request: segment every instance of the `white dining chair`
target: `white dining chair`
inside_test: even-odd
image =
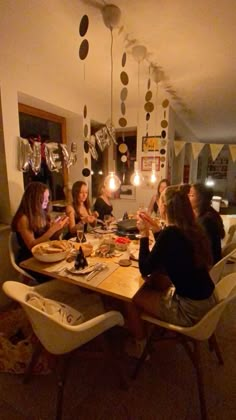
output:
[[[102,313],[92,318],[77,325],[70,325],[58,320],[50,314],[46,313],[29,303],[28,297],[35,293],[47,299],[51,299],[61,293],[67,292],[73,295],[75,288],[79,290],[77,286],[68,284],[57,280],[53,280],[33,287],[13,281],[6,281],[3,285],[3,289],[7,296],[18,302],[24,310],[32,326],[34,332],[39,341],[34,353],[30,364],[26,373],[24,382],[27,382],[31,373],[32,369],[36,362],[43,346],[46,350],[54,355],[61,356],[59,360],[59,372],[57,392],[56,415],[56,420],[62,419],[63,403],[63,395],[68,359],[66,356],[71,352],[79,348],[116,325],[122,326],[124,322],[123,316],[117,311],[111,311]],[[114,368],[117,369],[117,375],[124,379],[121,375],[122,370],[114,361],[114,353],[108,351],[109,358],[114,364]],[[83,299],[83,293],[81,293],[81,299]]]
[[[223,276],[225,273],[224,274],[225,267],[228,261],[230,261],[230,258],[235,255],[236,257],[236,250],[234,246],[233,245],[233,249],[229,248],[229,252],[211,268],[209,273],[214,283],[217,284]]]
[[[160,320],[144,312],[141,316],[144,321],[150,323],[155,327],[158,327],[160,332],[159,337],[154,338],[155,328],[153,329],[152,333],[148,339],[147,344],[141,356],[136,365],[133,375],[134,380],[137,376],[138,372],[150,351],[152,346],[153,341],[157,341],[163,339],[171,339],[180,342],[184,347],[196,370],[200,404],[201,416],[202,420],[207,420],[207,413],[203,383],[203,378],[200,361],[200,341],[208,340],[210,351],[214,350],[218,359],[219,364],[223,364],[223,359],[216,340],[215,331],[218,323],[223,312],[228,304],[236,300],[236,273],[231,273],[220,280],[215,289],[215,293],[218,303],[197,323],[190,327],[184,327],[168,323]],[[172,335],[168,336],[165,334],[168,330],[172,331]],[[188,344],[191,342],[193,347]]]
[[[31,275],[28,273],[23,269],[16,264],[16,256],[18,252],[19,248],[18,242],[17,240],[16,233],[14,232],[10,232],[8,241],[8,245],[10,261],[15,271],[19,273],[19,279],[24,282],[27,279],[31,281],[33,283],[31,284],[37,283],[36,279]]]

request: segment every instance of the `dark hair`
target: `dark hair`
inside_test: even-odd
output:
[[[168,179],[164,178],[160,180],[157,186],[157,199],[161,198],[160,197],[160,187],[162,183],[166,183],[167,187],[170,186],[170,183]]]
[[[198,200],[197,199],[198,205],[197,204],[199,216],[200,216],[205,213],[210,209],[211,205],[212,198],[213,196],[213,192],[212,188],[208,187],[205,185],[201,183],[194,183],[196,184],[192,184],[192,186],[195,190],[197,194]]]
[[[210,250],[210,243],[203,230],[197,223],[195,219],[194,213],[185,188],[182,188],[182,185],[177,185],[175,186],[170,186],[166,188],[162,195],[164,204],[166,205],[166,212],[169,223],[173,224],[179,228],[184,234],[188,240],[193,250],[194,259],[197,266],[200,267],[204,266],[209,267],[212,263],[211,255]]]
[[[77,206],[78,208],[79,201],[78,197],[81,191],[82,187],[82,186],[86,186],[87,188],[87,184],[83,181],[78,181],[74,183],[72,187],[72,203],[75,210],[77,211]],[[89,212],[90,208],[90,203],[88,195],[84,203],[84,205],[87,211]]]
[[[11,227],[13,231],[17,231],[17,225],[20,218],[24,215],[28,218],[29,223],[29,227],[32,231],[36,230],[44,224],[46,224],[49,220],[49,216],[47,216],[48,209],[42,209],[42,205],[44,198],[44,194],[46,190],[49,190],[49,187],[45,184],[35,181],[37,182],[32,182],[27,186],[25,190],[18,208],[12,220]]]

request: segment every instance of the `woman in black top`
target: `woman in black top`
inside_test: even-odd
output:
[[[200,183],[196,183],[191,186],[189,193],[189,198],[197,221],[204,229],[208,237],[210,242],[213,261],[213,264],[217,263],[222,257],[221,250],[221,239],[223,239],[225,235],[224,226],[221,217],[217,211],[211,207],[211,203],[213,192],[210,188]]]
[[[111,216],[110,221],[114,221],[115,219],[112,213],[113,209],[113,207],[110,200],[112,194],[110,190],[108,189],[103,185],[101,186],[99,196],[96,200],[94,204],[94,209],[98,214],[98,218],[103,221],[104,221],[104,216],[107,215]]]
[[[139,258],[139,265],[140,271],[147,283],[134,297],[134,302],[138,308],[162,320],[181,326],[191,326],[202,318],[216,303],[214,295],[214,285],[207,271],[211,264],[209,244],[204,233],[196,223],[192,209],[187,194],[181,191],[181,186],[166,187],[161,195],[159,203],[161,218],[165,220],[166,225],[163,230],[147,213],[139,213],[137,225],[141,234]],[[137,339],[143,339],[144,333],[138,310],[134,308],[129,314],[130,328]],[[167,275],[172,284],[162,291],[158,290],[158,270]],[[149,249],[149,227],[152,228],[156,241],[152,249]],[[155,273],[156,278],[149,284],[150,276]]]
[[[17,264],[31,257],[32,257],[31,249],[36,245],[52,239],[57,239],[65,226],[68,224],[68,217],[60,217],[52,222],[48,211],[49,205],[49,190],[47,185],[40,182],[31,182],[26,188],[25,190],[19,206],[13,218],[11,226],[13,232],[16,232],[17,239],[19,244],[19,252],[15,259]],[[43,275],[31,274],[40,281],[43,279]]]

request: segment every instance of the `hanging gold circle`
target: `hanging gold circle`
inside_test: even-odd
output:
[[[121,105],[121,111],[122,115],[125,115],[126,113],[126,107],[124,102],[122,102]]]
[[[84,166],[88,166],[88,159],[89,158],[85,157],[84,162]]]
[[[149,90],[146,92],[145,99],[147,102],[151,100],[152,96],[152,92]]]
[[[127,73],[123,71],[122,71],[120,75],[120,77],[122,84],[126,86],[126,84],[127,86],[129,82],[129,78]]]
[[[128,93],[128,89],[125,87],[123,88],[122,89],[120,95],[120,97],[121,101],[125,101],[127,98]]]
[[[127,156],[126,155],[122,155],[121,158],[121,160],[124,164],[127,160]]]
[[[163,100],[162,105],[163,108],[167,108],[169,104],[169,100],[168,99],[164,99],[166,100]]]
[[[167,142],[165,141],[167,140],[161,140],[161,146],[164,147],[165,147]]]
[[[126,56],[127,58],[126,53],[127,52],[124,52],[122,58],[122,67],[125,67],[126,61]]]
[[[83,168],[82,173],[82,174],[84,177],[88,177],[90,174],[90,169],[88,168]]]
[[[88,134],[88,126],[86,123],[84,126],[84,137],[87,138]]]
[[[161,127],[163,128],[167,128],[168,127],[168,123],[167,120],[162,120],[161,123]]]
[[[150,113],[151,112],[154,110],[154,104],[151,102],[146,102],[144,106],[145,111]]]
[[[122,153],[126,153],[128,149],[127,145],[125,143],[121,143],[118,148],[119,152]]]
[[[165,157],[163,156],[161,156],[160,159],[161,162],[165,162]]]
[[[149,121],[150,117],[150,113],[146,113],[146,121]]]
[[[83,113],[85,120],[87,116],[87,107],[85,104],[84,107]]]
[[[150,89],[151,83],[151,79],[149,77],[147,85],[148,91]]]
[[[80,22],[79,31],[81,37],[83,37],[86,33],[88,29],[89,23],[89,19],[87,15],[84,15],[81,20]]]
[[[119,125],[122,127],[126,127],[127,123],[127,120],[123,117],[119,119]]]
[[[165,166],[165,164],[163,162],[161,165],[161,168],[164,168]]]
[[[79,56],[81,60],[83,60],[87,57],[89,50],[89,44],[87,40],[88,39],[84,39],[81,44],[79,50]]]

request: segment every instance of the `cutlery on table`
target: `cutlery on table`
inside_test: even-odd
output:
[[[107,267],[107,265],[103,263],[97,263],[97,265],[95,265],[94,270],[87,276],[86,280],[87,282],[89,281],[96,276],[96,275]]]

